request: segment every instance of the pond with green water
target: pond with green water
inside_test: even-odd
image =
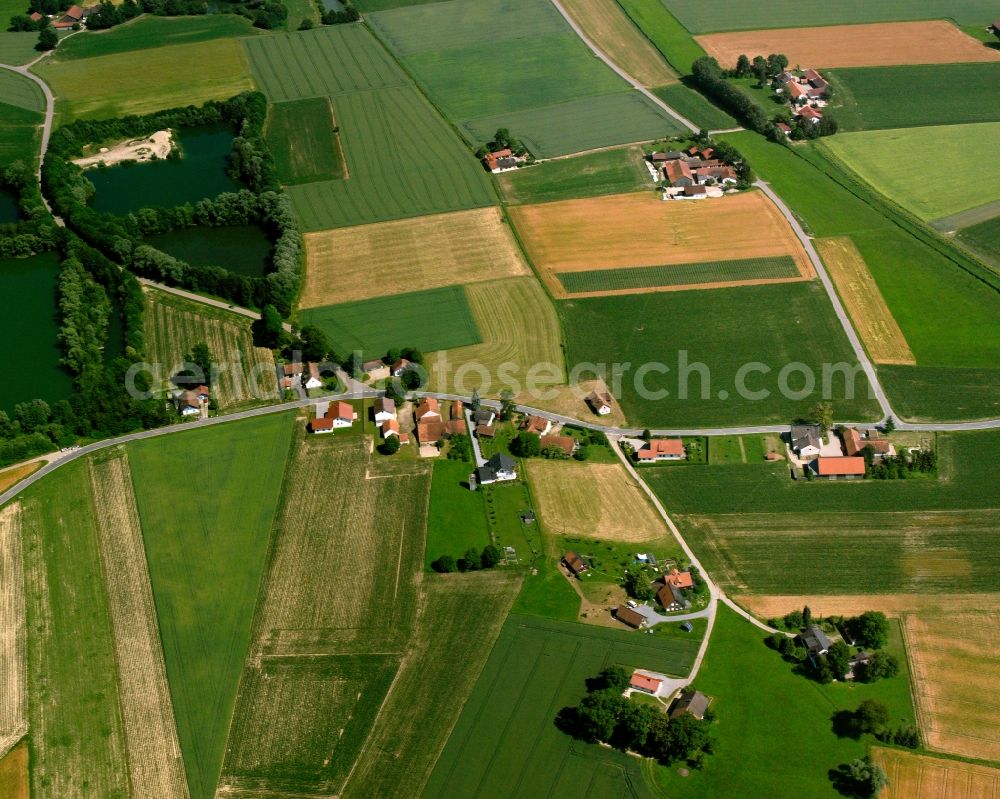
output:
[[[254,277],[263,275],[267,272],[273,246],[263,230],[255,226],[233,226],[229,227],[192,227],[147,237],[144,241],[162,251],[194,266],[219,266],[238,274]]]
[[[20,218],[20,214],[17,200],[14,194],[0,187],[0,224],[17,222]]]
[[[0,342],[0,409],[11,413],[17,403],[39,398],[51,403],[70,397],[72,390],[71,376],[59,364],[62,353],[58,344],[58,313],[56,289],[59,271],[59,256],[55,253],[46,253],[23,259],[0,260]]]
[[[95,210],[121,215],[146,207],[173,207],[242,188],[241,184],[226,173],[234,135],[233,130],[225,126],[213,125],[179,129],[174,133],[182,154],[179,159],[168,159],[152,162],[127,164],[104,168],[93,167],[84,171],[97,190],[90,204]]]

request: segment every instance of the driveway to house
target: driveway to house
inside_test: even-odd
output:
[[[683,614],[667,615],[659,613],[654,607],[646,603],[638,605],[635,610],[647,619],[647,626],[651,627],[661,623],[681,623],[710,616],[714,612],[710,601],[709,606],[701,610]]]
[[[473,413],[470,407],[465,407],[464,410],[466,423],[474,454],[475,461],[477,468],[486,465],[486,460],[482,454],[479,438],[475,433],[475,426],[473,420]]]

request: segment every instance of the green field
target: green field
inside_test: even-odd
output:
[[[1000,122],[897,129],[840,134],[825,141],[823,145],[840,158],[876,189],[925,221],[953,214],[1000,199],[1000,164],[988,159],[977,165],[975,180],[929,179],[924,170],[912,168],[916,164],[932,164],[946,153],[972,152],[1000,146]]]
[[[748,132],[723,136],[738,147],[795,212],[813,236],[849,235],[863,256],[887,304],[921,366],[971,367],[995,368],[1000,359],[1000,318],[997,313],[997,295],[993,287],[964,270],[976,270],[952,248],[912,225],[903,226],[874,206],[864,187],[853,183],[848,176],[823,157],[822,151],[807,147],[793,149],[771,144]],[[937,403],[928,397],[928,408]]]
[[[510,204],[529,204],[584,197],[624,193],[653,187],[648,171],[642,163],[643,154],[640,148],[634,147],[597,152],[561,160],[550,161],[497,176],[503,199]]]
[[[0,102],[0,167],[19,159],[30,162],[37,157],[40,126],[43,121],[43,114]]]
[[[45,98],[39,86],[26,77],[11,71],[0,69],[0,102],[12,106],[29,111],[44,112],[45,108]]]
[[[414,346],[425,353],[479,343],[480,335],[463,288],[459,285],[401,294],[303,310],[300,315],[304,324],[316,324],[325,331],[333,347],[344,352],[363,351],[366,358],[382,356],[388,349]]]
[[[498,127],[507,127],[518,135],[533,154],[546,158],[610,146],[679,135],[688,131],[637,91],[577,99],[546,106],[473,119],[462,123],[461,129],[471,145],[490,140]]]
[[[678,72],[682,75],[688,74],[694,61],[705,55],[704,51],[670,12],[662,0],[619,0],[619,4]]]
[[[829,70],[825,74],[835,88],[831,110],[843,131],[854,131],[927,125],[943,125],[1000,121],[1000,63],[974,63],[970,64],[927,65]]]
[[[991,256],[995,260],[1000,257],[1000,215],[963,229],[958,232],[958,238],[965,243]]]
[[[718,720],[713,725],[714,751],[701,770],[691,770],[687,777],[678,774],[678,769],[655,766],[643,770],[659,788],[658,796],[710,799],[724,796],[817,798],[830,799],[840,796],[828,778],[828,771],[863,755],[871,740],[835,736],[830,719],[837,710],[854,710],[863,699],[874,698],[889,705],[892,725],[913,724],[914,714],[910,698],[905,655],[899,626],[891,624],[888,650],[896,654],[904,667],[896,677],[870,684],[844,682],[822,685],[794,673],[791,666],[763,644],[764,634],[724,606],[720,608],[705,662],[695,686],[714,699],[711,706]]]
[[[251,623],[290,440],[291,419],[285,414],[132,444],[129,451],[175,715],[192,799],[207,799],[215,794],[238,684],[250,639]]]
[[[829,3],[822,0],[778,0],[768,3],[744,3],[734,4],[728,0],[662,0],[688,30],[696,34],[718,31],[826,25],[947,18],[953,19],[960,24],[985,26],[996,17],[996,5],[988,0],[883,0],[877,4],[864,0],[842,0],[836,3]]]
[[[745,436],[714,436],[707,439],[708,459],[709,464],[748,463],[763,463],[767,443],[764,436],[754,435]]]
[[[567,300],[557,303],[566,335],[568,364],[587,363],[610,364],[630,362],[632,370],[622,382],[621,407],[631,424],[650,427],[709,426],[786,421],[806,412],[820,397],[822,363],[855,363],[854,355],[819,283],[810,282]],[[872,419],[877,415],[877,405],[867,398],[868,386],[862,374],[856,382],[855,399],[847,398],[843,376],[833,380],[831,398],[837,418]],[[807,363],[815,376],[815,390],[798,400],[784,396],[779,389],[778,371],[791,362]],[[761,362],[769,373],[752,373],[745,386],[770,392],[768,397],[756,401],[739,397],[735,376],[744,363]],[[648,392],[669,391],[642,399],[634,377],[640,364],[664,364],[670,372],[651,371],[643,377]],[[694,371],[686,380],[679,374],[682,354],[690,363],[703,362],[711,373],[707,383]],[[794,391],[804,386],[800,374],[787,383]],[[687,397],[678,396],[687,383]]]
[[[985,369],[882,365],[878,367],[880,381],[893,400],[893,408],[906,419],[930,420],[954,420],[985,418],[993,419],[1000,418],[1000,369]]]
[[[24,64],[34,59],[38,54],[34,47],[38,40],[37,35],[29,32],[14,33],[4,30],[0,35],[0,63],[15,65]],[[0,16],[0,20],[9,20],[10,15]],[[20,9],[17,13],[21,13]]]
[[[580,744],[557,730],[553,722],[561,707],[577,703],[585,691],[584,681],[609,665],[642,667],[669,673],[687,673],[698,647],[697,640],[652,637],[626,631],[512,615],[507,621],[422,796],[426,799],[461,796],[466,799],[519,796],[562,796],[629,797],[645,799],[650,795],[639,774],[640,761],[598,746]]]
[[[425,562],[428,566],[441,555],[451,555],[458,560],[470,547],[480,550],[490,542],[482,494],[468,490],[468,479],[474,465],[463,461],[440,459],[434,463],[433,471]]]
[[[31,795],[58,796],[76,799],[92,796],[126,799],[130,793],[118,693],[118,676],[100,554],[92,490],[86,460],[75,461],[29,489],[24,495],[22,524],[27,622],[28,713],[31,731]]]
[[[252,36],[264,33],[244,17],[232,14],[215,14],[192,17],[167,17],[144,15],[128,23],[103,31],[82,33],[74,36],[59,46],[56,60],[63,61],[121,53],[179,44],[185,44],[239,36]]]
[[[712,103],[695,90],[681,83],[655,89],[654,93],[668,104],[676,111],[699,127],[707,129],[726,129],[738,126],[738,122],[730,115]]]
[[[405,6],[416,5],[426,3],[431,3],[440,2],[440,0],[358,0],[354,4],[358,9],[364,12],[369,12],[380,11]]]
[[[765,280],[798,277],[799,273],[795,260],[790,256],[770,257],[645,267],[631,267],[560,273],[555,273],[568,293],[578,293],[649,288],[668,286],[748,280]]]
[[[345,167],[342,149],[335,127],[330,100],[324,96],[276,104],[270,108],[267,126],[267,137],[282,184],[299,184],[317,181],[344,179]]]

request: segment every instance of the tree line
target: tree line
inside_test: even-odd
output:
[[[0,258],[25,257],[37,253],[54,250],[65,238],[66,232],[57,226],[45,207],[33,170],[29,164],[19,160],[0,170],[0,187],[15,196],[21,219],[14,222],[0,225]]]

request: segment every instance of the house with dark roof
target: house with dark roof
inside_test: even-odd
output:
[[[686,714],[694,716],[697,720],[703,720],[708,709],[710,701],[708,697],[701,692],[690,689],[682,691],[669,710],[669,716],[673,719]]]
[[[822,443],[822,431],[819,425],[812,424],[792,425],[790,435],[791,449],[801,457],[812,457],[820,454]]]
[[[611,413],[613,409],[613,399],[608,392],[600,392],[595,390],[586,397],[586,402],[597,415],[607,415]]]
[[[843,675],[844,679],[851,680],[856,679],[861,672],[866,668],[871,661],[872,654],[862,650],[856,653],[849,658],[847,672]]]
[[[390,368],[380,359],[363,362],[361,366],[361,371],[368,376],[368,380],[381,380],[390,377]]]
[[[372,405],[373,419],[377,424],[381,424],[389,420],[397,420],[397,410],[395,401],[391,398],[383,396],[377,398]]]
[[[647,620],[645,616],[634,609],[625,605],[620,605],[615,609],[614,614],[617,619],[623,623],[635,629],[638,629],[646,626]]]
[[[657,597],[666,612],[672,612],[684,610],[690,607],[690,601],[686,598],[678,587],[668,582],[663,584],[657,592]]]
[[[473,412],[472,417],[475,425],[484,425],[489,426],[493,425],[496,418],[496,414],[494,410],[484,406]]]
[[[498,482],[517,480],[516,463],[514,459],[502,453],[497,453],[487,460],[485,465],[477,468],[476,474],[479,484],[486,485]]]
[[[827,654],[830,646],[830,640],[822,629],[817,625],[811,625],[798,637],[801,644],[806,650],[810,658],[815,658]]]
[[[671,161],[685,158],[685,153],[678,151],[658,151],[651,154],[650,158],[653,163],[663,163]]]
[[[563,556],[562,561],[574,576],[578,576],[590,569],[589,564],[574,551],[567,551]]]
[[[691,186],[685,186],[682,192],[675,196],[678,199],[708,199],[708,191],[706,186],[702,185],[693,185]]]

